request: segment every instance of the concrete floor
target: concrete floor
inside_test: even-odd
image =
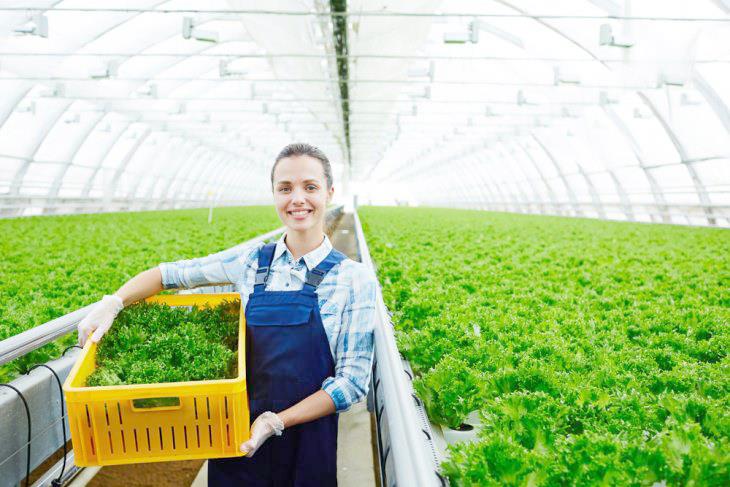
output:
[[[338,486],[343,487],[376,487],[375,472],[373,465],[373,451],[371,447],[371,415],[366,408],[364,401],[353,406],[350,410],[340,414],[339,424],[337,460],[338,464]],[[191,487],[207,487],[207,462],[205,462],[194,481],[192,482]]]

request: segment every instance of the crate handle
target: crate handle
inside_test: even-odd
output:
[[[153,398],[148,398],[134,399],[130,400],[132,411],[139,412],[164,411],[180,409],[183,406],[179,397],[155,397]]]

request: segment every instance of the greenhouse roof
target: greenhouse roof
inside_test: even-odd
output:
[[[685,1],[678,0],[446,1],[304,0],[156,1],[3,1],[0,17],[0,214],[10,216],[50,213],[191,206],[268,201],[269,166],[281,147],[295,140],[320,146],[333,162],[339,193],[378,203],[407,203],[706,225],[730,226],[730,4],[727,0]]]

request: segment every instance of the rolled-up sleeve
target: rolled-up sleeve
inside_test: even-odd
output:
[[[337,412],[345,411],[357,402],[364,398],[368,391],[373,358],[375,303],[377,281],[373,273],[362,265],[354,276],[342,317],[342,325],[338,338],[335,351],[335,376],[323,380],[322,389],[332,397]]]
[[[162,283],[165,289],[176,289],[181,288],[188,289],[208,285],[232,284],[242,277],[245,271],[253,266],[255,262],[254,254],[258,255],[259,246],[241,245],[204,257],[158,264],[162,277]]]

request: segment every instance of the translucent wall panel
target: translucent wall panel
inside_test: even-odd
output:
[[[57,196],[62,197],[80,197],[83,195],[83,191],[87,184],[89,182],[93,179],[94,169],[88,167],[72,166],[67,169]]]

